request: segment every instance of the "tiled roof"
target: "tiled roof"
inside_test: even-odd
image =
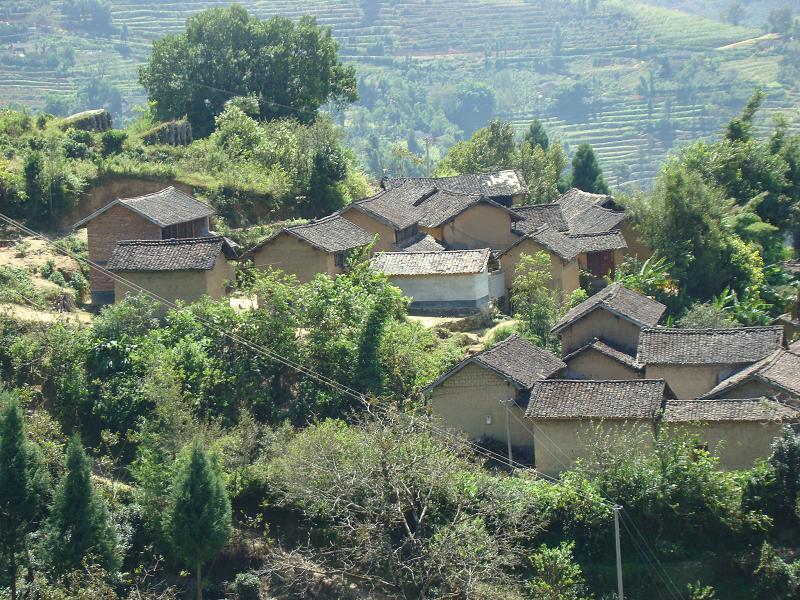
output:
[[[348,220],[338,215],[333,215],[302,225],[287,228],[285,231],[308,242],[312,245],[327,252],[339,252],[354,249],[369,244],[373,239],[372,235]]]
[[[384,252],[376,254],[371,263],[372,269],[382,272],[389,276],[400,276],[466,274],[480,273],[486,270],[490,254],[489,248],[480,250],[461,250],[422,252]]]
[[[133,198],[116,199],[75,224],[73,228],[79,228],[116,205],[123,205],[161,227],[169,226],[211,216],[216,213],[213,208],[197,200],[191,196],[171,186],[158,192]]]
[[[444,190],[440,190],[418,202],[417,207],[421,210],[420,224],[427,227],[440,227],[473,206],[480,204],[488,204],[508,213],[513,221],[523,219],[519,215],[503,206],[496,203],[488,197],[483,195],[458,193]]]
[[[737,373],[721,382],[706,394],[702,398],[725,398],[729,391],[748,380],[760,381],[768,385],[778,387],[793,396],[800,397],[800,352],[788,351],[781,349],[769,356],[743,369]]]
[[[759,399],[690,400],[667,400],[663,417],[665,421],[675,423],[719,421],[794,422],[800,420],[800,411],[794,408],[773,400],[763,398]]]
[[[590,206],[585,210],[574,215],[567,219],[570,234],[606,233],[615,229],[628,215],[623,211],[615,211],[595,206]]]
[[[162,240],[131,240],[118,242],[107,264],[107,270],[119,272],[145,271],[149,272],[166,271],[209,270],[214,268],[225,243],[222,237],[194,238]]]
[[[359,210],[372,216],[398,230],[406,228],[418,223],[423,219],[423,211],[416,205],[423,199],[435,193],[437,189],[432,185],[417,181],[409,180],[368,198],[353,203],[344,208],[342,212],[349,210]]]
[[[400,242],[393,244],[393,248],[398,251],[415,252],[425,252],[442,251],[446,248],[438,242],[431,235],[420,232],[418,234]]]
[[[567,231],[568,227],[562,213],[561,207],[558,204],[552,203],[550,204],[539,204],[515,207],[511,209],[525,219],[514,224],[514,230],[522,234],[529,233],[539,228],[543,225],[548,225],[554,229],[562,232]]]
[[[591,342],[579,348],[567,355],[563,357],[564,362],[568,361],[589,350],[594,350],[626,366],[635,370],[642,370],[642,366],[637,363],[634,357],[622,351],[616,349],[595,337]]]
[[[560,196],[560,198],[555,202],[561,206],[565,218],[568,223],[584,211],[593,206],[599,207],[610,208],[614,206],[614,202],[613,197],[606,195],[594,194],[582,191],[576,188],[572,188]]]
[[[783,329],[779,326],[768,326],[764,327],[748,327],[725,329],[698,329],[646,328],[640,333],[637,362],[644,364],[732,364],[751,363],[762,359],[771,354],[781,347],[783,339]]]
[[[459,193],[485,195],[490,197],[511,196],[527,192],[528,188],[520,172],[513,170],[503,170],[495,172],[474,174],[466,174],[454,176],[437,178],[392,178],[384,179],[381,183],[383,188],[389,190],[411,181],[421,184],[429,184],[435,186],[439,189]]]
[[[664,305],[648,297],[628,289],[620,283],[614,283],[589,298],[569,311],[553,328],[551,332],[558,332],[597,308],[605,309],[642,327],[654,326],[659,320],[666,309]]]
[[[576,380],[562,380],[555,379],[536,382],[532,388],[526,416],[535,419],[566,419],[585,418],[608,419],[654,419],[661,409],[668,389],[664,380],[649,380],[645,379],[604,381]]]
[[[618,231],[613,231],[608,233],[600,233],[575,235],[570,232],[569,237],[580,247],[582,252],[596,252],[620,249],[624,249],[628,247],[623,235]]]
[[[567,365],[548,351],[534,345],[527,340],[517,335],[513,335],[492,347],[466,359],[428,386],[428,390],[434,388],[469,364],[477,364],[494,372],[503,378],[509,380],[519,389],[527,390],[537,381],[548,378]]]
[[[503,251],[498,254],[502,256],[518,245],[529,239],[536,242],[566,262],[570,261],[583,251],[582,246],[572,238],[546,224],[525,235]]]

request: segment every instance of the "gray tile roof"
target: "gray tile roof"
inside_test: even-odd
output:
[[[439,189],[459,193],[485,195],[491,197],[511,196],[527,192],[528,188],[520,172],[513,170],[502,170],[494,172],[474,174],[466,174],[454,176],[437,178],[386,178],[381,183],[382,187],[388,190],[411,181],[421,184],[433,185]]]
[[[426,388],[428,391],[437,386],[469,364],[475,364],[488,369],[496,373],[501,377],[510,381],[517,389],[528,390],[537,381],[550,377],[566,366],[564,362],[548,351],[534,345],[527,340],[515,334],[488,349],[466,359],[455,366]]]
[[[421,232],[416,235],[400,242],[393,244],[393,248],[398,251],[415,252],[423,252],[442,251],[447,249],[430,235]]]
[[[580,247],[582,252],[596,252],[621,249],[624,249],[628,247],[623,235],[618,231],[613,231],[608,233],[600,233],[575,235],[570,233],[569,237]]]
[[[376,254],[371,263],[371,268],[384,273],[389,276],[445,275],[454,274],[472,274],[486,271],[490,254],[489,248],[480,250],[459,250],[424,252],[384,252]]]
[[[642,364],[734,364],[751,363],[762,359],[779,349],[783,341],[783,329],[779,326],[767,326],[765,327],[748,327],[725,329],[700,329],[646,328],[640,333],[637,361]]]
[[[343,252],[364,246],[372,242],[374,236],[343,217],[335,213],[335,214],[301,225],[281,229],[271,236],[263,240],[243,254],[243,258],[248,257],[282,235],[291,235],[305,242],[318,249],[328,253]]]
[[[412,180],[402,183],[368,198],[354,202],[346,207],[341,211],[358,210],[369,215],[397,230],[404,229],[420,222],[424,216],[423,210],[417,206],[420,201],[436,192],[435,186]]]
[[[222,237],[195,238],[160,240],[131,240],[118,242],[107,264],[107,269],[116,272],[143,272],[205,270],[213,269],[222,252],[225,241]]]
[[[667,400],[663,418],[666,422],[679,423],[696,422],[724,422],[728,421],[739,422],[745,421],[758,422],[797,422],[800,418],[799,410],[770,399],[763,398],[759,399],[690,400]]]
[[[606,195],[602,195],[585,192],[576,188],[571,188],[555,202],[561,206],[565,219],[568,224],[574,219],[578,218],[581,213],[592,207],[611,208],[615,207],[613,197]]]
[[[666,309],[664,305],[648,297],[628,289],[620,283],[613,283],[572,309],[553,327],[552,332],[557,333],[574,322],[582,318],[595,309],[604,309],[642,327],[650,327],[657,323]]]
[[[762,382],[767,385],[777,387],[792,396],[800,398],[800,352],[780,349],[769,356],[745,368],[721,382],[701,398],[730,398],[735,392],[734,388],[748,381]]]
[[[537,382],[533,385],[526,413],[527,417],[535,419],[576,419],[580,418],[603,419],[632,419],[651,420],[657,416],[669,392],[664,380],[649,380],[645,379],[606,381],[566,380],[552,379]]]
[[[162,227],[169,226],[211,216],[216,213],[213,208],[197,200],[191,196],[171,186],[157,192],[142,196],[115,200],[75,224],[74,229],[79,228],[116,205],[123,205],[150,221]]]
[[[502,256],[518,245],[529,239],[534,241],[546,248],[549,251],[555,254],[565,262],[568,262],[572,260],[583,251],[582,246],[572,238],[546,224],[528,233],[523,235],[520,239],[498,254],[498,257]]]
[[[584,210],[575,214],[570,218],[566,218],[567,223],[571,234],[600,233],[606,233],[611,231],[618,227],[621,222],[627,218],[627,214],[623,211],[615,211],[595,206],[590,206]]]
[[[563,357],[563,361],[567,362],[572,359],[589,350],[594,350],[628,367],[638,371],[642,370],[643,366],[638,364],[634,357],[607,344],[598,338],[594,338],[591,342],[579,348]]]
[[[513,221],[522,220],[521,216],[501,205],[496,203],[486,196],[475,194],[465,194],[442,190],[438,190],[433,194],[418,202],[417,206],[421,211],[420,224],[427,227],[440,227],[475,205],[480,204],[488,204],[508,213]]]
[[[562,213],[561,207],[555,203],[549,204],[539,204],[515,207],[511,209],[525,219],[514,224],[514,230],[522,234],[529,233],[539,228],[543,225],[548,225],[554,229],[562,232],[567,231],[568,227]]]

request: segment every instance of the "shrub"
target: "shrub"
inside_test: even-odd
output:
[[[47,260],[41,269],[41,274],[43,278],[48,279],[54,273],[55,269],[55,264],[53,258]]]
[[[127,138],[127,133],[120,130],[107,130],[101,136],[102,155],[106,157],[121,153],[123,149],[123,145]]]
[[[238,599],[239,600],[259,600],[261,583],[259,578],[255,573],[249,572],[237,574],[234,583],[234,590]]]
[[[61,287],[66,287],[66,281],[63,275],[60,271],[55,270],[51,272],[47,279],[51,282]]]

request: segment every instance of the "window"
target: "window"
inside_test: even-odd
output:
[[[491,425],[493,421],[493,417],[491,414],[487,414],[485,417],[485,421],[486,425]]]
[[[395,232],[395,239],[397,243],[410,238],[418,234],[418,228],[417,224],[412,225],[412,226],[399,230]]]
[[[162,229],[162,239],[182,239],[186,238],[199,237],[202,235],[201,230],[201,220],[196,220],[194,221],[180,223],[166,227]]]
[[[335,266],[341,268],[345,267],[346,263],[347,256],[347,252],[336,252],[334,256]]]

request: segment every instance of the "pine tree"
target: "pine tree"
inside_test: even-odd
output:
[[[592,148],[589,144],[582,144],[578,148],[572,162],[572,186],[589,193],[608,194],[608,187],[603,177],[602,171]]]
[[[538,119],[534,119],[524,137],[525,141],[529,142],[532,148],[539,146],[546,151],[549,146],[549,139],[543,124]]]
[[[71,437],[66,451],[65,472],[56,489],[50,515],[45,526],[45,534],[43,540],[43,555],[46,563],[54,574],[61,575],[79,568],[86,557],[90,555],[96,559],[101,567],[110,572],[120,567],[120,563],[117,548],[117,535],[111,523],[107,507],[92,485],[90,462],[83,449],[79,435]]]
[[[231,516],[231,508],[221,475],[204,450],[199,440],[195,440],[191,448],[188,459],[179,466],[172,492],[170,506],[166,518],[166,528],[175,557],[196,570],[197,599],[202,600],[202,565],[216,555],[227,543],[232,533]]]
[[[25,545],[25,535],[33,530],[41,508],[41,500],[46,492],[47,485],[46,472],[33,447],[27,442],[22,414],[18,401],[12,394],[5,392],[0,395],[2,407],[0,414],[0,566],[0,586],[9,585],[12,600],[17,600],[17,590],[16,583],[19,564],[18,558]]]

